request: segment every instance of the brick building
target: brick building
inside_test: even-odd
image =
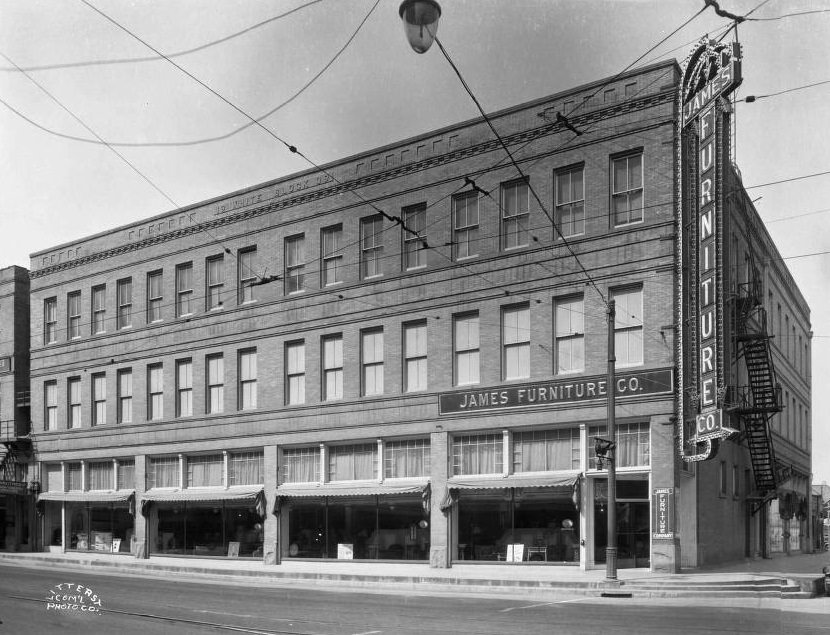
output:
[[[253,557],[273,563],[285,558],[408,559],[442,567],[459,560],[528,561],[603,566],[608,486],[592,442],[606,427],[607,300],[616,301],[617,509],[621,566],[645,566],[670,571],[696,563],[718,538],[711,515],[729,516],[738,535],[763,536],[768,527],[750,507],[768,511],[778,483],[757,502],[743,475],[754,468],[748,450],[732,436],[709,461],[689,463],[680,459],[685,413],[678,405],[681,314],[677,293],[682,276],[676,226],[680,211],[677,117],[680,69],[670,61],[495,113],[491,119],[523,170],[520,175],[482,120],[466,122],[32,255],[32,417],[42,483],[43,537],[54,548],[194,556]],[[809,329],[809,316],[782,264],[763,268],[790,310],[791,326]],[[809,463],[809,438],[783,432],[793,464]],[[725,458],[728,497],[706,491]],[[793,369],[802,405],[809,405],[809,376]],[[673,505],[669,526],[655,528],[657,504]],[[738,541],[718,556],[741,557],[750,544]],[[777,253],[764,232],[751,248]],[[567,112],[579,135],[557,120],[557,112]],[[750,203],[744,213],[758,223]]]

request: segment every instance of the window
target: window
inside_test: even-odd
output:
[[[324,401],[338,400],[343,398],[343,340],[341,335],[336,335],[323,338],[323,397]]]
[[[564,238],[585,234],[584,185],[584,166],[577,167],[557,172],[555,178],[556,201],[555,212],[556,223],[560,233]]]
[[[402,227],[403,239],[403,268],[409,270],[426,266],[426,203],[415,206],[404,208],[403,213],[404,226]]]
[[[47,344],[55,343],[57,340],[57,298],[50,298],[45,300],[44,301],[44,342]]]
[[[614,216],[614,224],[618,226],[643,221],[643,190],[642,153],[617,158],[612,160],[612,208]]]
[[[629,98],[635,96],[637,92],[637,83],[635,82],[625,84],[624,91],[625,98]]]
[[[163,285],[162,271],[148,273],[147,280],[147,322],[152,323],[162,320]]]
[[[471,191],[453,197],[453,239],[454,259],[458,260],[475,256],[478,252],[479,208],[477,191]]]
[[[67,385],[68,409],[68,428],[72,429],[81,427],[82,421],[81,378],[69,378]]]
[[[106,376],[103,374],[96,374],[92,376],[92,399],[93,403],[92,414],[92,425],[102,425],[106,423]]]
[[[404,325],[404,384],[406,393],[427,390],[427,325],[426,321]]]
[[[616,427],[616,464],[617,468],[632,467],[643,467],[650,465],[650,454],[649,423],[618,423]],[[589,429],[589,438],[599,437],[607,439],[607,432],[605,428],[593,427]],[[589,461],[592,468],[596,468],[596,457],[593,443],[589,443]]]
[[[362,219],[360,225],[361,239],[360,261],[362,278],[370,278],[382,274],[382,256],[383,252],[382,233],[382,226],[383,220],[380,215]]]
[[[192,416],[193,412],[193,399],[192,360],[181,360],[176,362],[176,410],[177,416],[182,417]]]
[[[256,350],[239,352],[239,408],[242,410],[248,410],[257,408],[257,355]]]
[[[580,437],[578,428],[569,428],[556,430],[542,430],[527,432],[517,432],[513,434],[513,473],[578,469],[580,465]]]
[[[223,484],[224,462],[224,458],[222,454],[199,456],[191,456],[187,457],[187,487],[221,487]]]
[[[328,477],[330,481],[359,480],[368,480],[375,479],[377,474],[377,444],[373,443],[344,446],[331,446],[328,451],[329,465]]]
[[[215,414],[222,413],[224,404],[224,361],[222,355],[214,355],[206,358],[207,374],[207,397],[206,412],[209,414]]]
[[[283,482],[319,482],[320,478],[320,449],[316,447],[306,447],[308,448],[286,449],[283,453]]]
[[[163,368],[161,364],[153,365],[147,367],[148,381],[148,420],[158,420],[163,418]]]
[[[176,269],[176,313],[177,317],[187,316],[193,313],[193,267],[191,262],[186,264],[178,265]]]
[[[502,249],[511,249],[528,245],[529,192],[528,182],[522,180],[502,184],[501,192],[502,224],[501,229]]]
[[[48,381],[44,383],[44,404],[45,408],[44,417],[44,431],[56,430],[58,422],[58,406],[57,381]]]
[[[105,321],[106,317],[106,289],[105,285],[101,285],[92,288],[92,333],[97,334],[104,333],[106,329]]]
[[[479,317],[477,313],[454,317],[454,385],[466,385],[479,383]]]
[[[611,290],[611,298],[616,302],[615,313],[615,346],[616,366],[619,367],[643,364],[643,314],[642,289],[628,289],[626,290]]]
[[[116,289],[117,301],[117,329],[129,328],[132,324],[131,318],[132,302],[132,281],[130,277],[122,280],[117,281]]]
[[[206,307],[207,311],[222,308],[223,304],[222,295],[224,288],[224,259],[222,255],[217,256],[206,259]]]
[[[430,473],[430,443],[428,439],[413,439],[401,441],[389,441],[384,446],[385,478],[427,477]]]
[[[68,338],[72,339],[81,337],[81,293],[79,291],[68,294],[67,299],[67,328]]]
[[[305,351],[304,342],[295,342],[286,344],[285,351],[286,375],[285,383],[286,397],[286,403],[290,405],[305,403]]]
[[[502,333],[503,355],[502,362],[504,380],[527,378],[530,376],[530,322],[529,309],[527,305],[505,308],[502,312]]]
[[[264,483],[264,455],[262,451],[248,451],[229,454],[229,467],[228,472],[229,486],[246,485],[255,485]]]
[[[240,304],[255,301],[254,288],[252,285],[257,279],[256,268],[256,247],[238,251],[238,300]]]
[[[382,394],[384,389],[383,337],[382,328],[361,332],[361,365],[362,395],[366,396]]]
[[[114,490],[114,474],[112,461],[104,462],[92,462],[87,465],[88,481],[88,490]]]
[[[321,233],[321,258],[322,262],[321,275],[322,276],[321,285],[326,286],[332,285],[343,281],[343,254],[341,250],[342,236],[342,225],[337,225],[328,228],[324,228]]]
[[[78,491],[83,490],[83,472],[81,462],[66,463],[67,487],[68,491]]]
[[[117,377],[117,411],[118,423],[132,423],[132,398],[133,394],[132,373],[131,369],[118,370]]]
[[[580,372],[584,370],[584,301],[582,297],[556,299],[554,321],[556,369],[556,373]]]
[[[171,457],[162,457],[150,458],[148,464],[146,477],[148,489],[167,487],[180,487],[180,461],[175,455]]]
[[[285,294],[300,292],[304,289],[304,235],[298,235],[285,239]]]
[[[471,435],[454,437],[452,443],[452,475],[457,476],[462,475],[503,473],[503,434],[485,434],[483,435]]]
[[[117,485],[118,489],[135,489],[135,465],[134,460],[119,460],[117,464]]]
[[[738,466],[733,464],[732,471],[732,494],[734,498],[738,498],[740,494],[740,487],[739,470]]]
[[[726,496],[728,487],[727,482],[727,466],[725,461],[720,461],[719,478],[719,492],[720,496]]]

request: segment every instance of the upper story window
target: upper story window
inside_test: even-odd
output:
[[[343,234],[342,225],[338,225],[322,229],[321,234],[321,258],[322,262],[321,273],[321,285],[325,287],[334,284],[339,283],[343,281],[343,267],[342,238]]]
[[[286,449],[283,452],[283,482],[295,483],[302,482],[319,482],[320,478],[320,449],[317,447],[304,447],[306,448]]]
[[[57,382],[53,380],[44,383],[44,431],[56,430],[58,426],[58,399]]]
[[[403,217],[404,227],[402,227],[403,245],[403,266],[405,270],[409,270],[426,266],[426,204],[411,206],[403,209]]]
[[[162,320],[163,286],[163,275],[161,271],[148,273],[147,280],[147,322],[150,323]]]
[[[224,400],[224,362],[222,354],[214,355],[206,357],[207,375],[206,412],[209,414],[217,414],[223,412]]]
[[[430,475],[430,443],[428,439],[411,439],[407,440],[386,442],[384,448],[385,478],[393,478],[426,477]]]
[[[304,271],[305,267],[304,258],[304,235],[301,234],[296,236],[290,237],[285,239],[285,290],[286,294],[295,293],[304,290]]]
[[[100,285],[92,288],[92,334],[98,334],[106,332],[106,285]]]
[[[193,267],[192,263],[186,263],[177,266],[176,271],[176,311],[177,317],[187,316],[193,313],[193,297],[194,293],[193,286]]]
[[[70,378],[67,383],[68,413],[68,428],[72,429],[81,427],[82,423],[82,409],[81,386],[81,382],[80,378]]]
[[[147,465],[146,480],[147,489],[167,487],[181,487],[180,468],[180,462],[178,457],[174,456],[167,457],[151,457],[148,461]]]
[[[256,247],[238,251],[238,300],[241,305],[255,300],[254,287],[252,285],[257,279]]]
[[[234,452],[229,455],[228,468],[228,486],[249,485],[264,484],[264,453],[261,451],[254,451]]]
[[[383,329],[373,329],[361,332],[361,366],[362,394],[366,396],[383,394],[384,388]]]
[[[67,299],[67,331],[69,339],[81,338],[81,293],[79,291],[68,294]]]
[[[49,344],[57,342],[57,298],[49,298],[44,300],[44,307],[43,311],[44,319],[44,343]]]
[[[177,416],[182,417],[192,416],[193,412],[193,367],[192,360],[179,360],[176,364],[176,402]]]
[[[102,373],[92,375],[92,400],[93,404],[92,411],[92,425],[102,425],[106,423],[106,401],[107,397],[106,390],[106,375]]]
[[[616,367],[639,365],[643,363],[643,295],[642,288],[612,290],[610,295],[615,302],[615,345]]]
[[[585,344],[584,323],[584,301],[583,296],[564,298],[555,300],[555,313],[554,320],[556,371],[558,373],[580,372],[584,370],[585,355],[584,348]]]
[[[117,410],[117,419],[118,423],[128,423],[132,422],[132,400],[133,394],[132,373],[132,369],[123,369],[118,371],[117,376]]]
[[[527,305],[504,308],[502,312],[503,378],[507,380],[525,378],[530,377],[530,311]]]
[[[356,480],[371,480],[377,478],[377,443],[372,443],[343,446],[332,446],[328,448],[329,467],[328,474],[328,480],[333,481]]]
[[[381,275],[382,271],[383,241],[382,243],[383,220],[380,215],[376,215],[367,218],[361,219],[360,228],[360,256],[361,276],[363,279]]]
[[[452,198],[453,216],[453,245],[454,259],[458,260],[475,256],[478,252],[479,218],[479,199],[477,190],[456,195]]]
[[[215,455],[193,456],[187,457],[187,483],[188,487],[221,487],[223,484],[224,462],[224,458],[222,454],[213,454]]]
[[[327,401],[343,399],[343,339],[341,334],[335,336],[328,336],[323,338],[323,400]]]
[[[249,410],[257,408],[257,353],[255,349],[254,350],[240,351],[239,356],[239,410]]]
[[[132,324],[131,316],[132,308],[132,278],[126,278],[121,280],[117,281],[116,289],[117,303],[117,329],[129,328]]]
[[[498,474],[503,473],[503,434],[464,435],[453,437],[452,446],[452,476],[483,474]]]
[[[612,206],[614,221],[614,225],[618,226],[643,221],[643,157],[642,152],[612,159]]]
[[[290,405],[301,404],[305,403],[305,347],[304,342],[292,342],[286,344],[285,352],[286,374],[285,382],[286,390],[286,403]]]
[[[566,238],[583,234],[585,233],[584,183],[584,167],[580,166],[555,172],[555,195],[556,199],[555,216],[558,229],[562,236]]]
[[[453,335],[454,357],[454,385],[460,385],[478,384],[480,380],[479,373],[479,317],[477,313],[454,316],[454,331]]]
[[[147,367],[147,398],[148,412],[147,414],[148,420],[158,420],[163,418],[163,368],[161,364],[156,364]]]
[[[514,433],[512,437],[513,443],[513,473],[544,471],[567,470],[578,469],[580,465],[580,436],[578,427],[555,430],[543,430]]]
[[[206,309],[209,311],[223,307],[223,298],[225,274],[224,271],[224,255],[220,255],[206,259]]]
[[[506,250],[526,246],[528,242],[529,196],[529,185],[524,179],[502,184],[501,191],[501,209],[502,213],[501,232],[502,249]]]
[[[421,321],[404,325],[404,384],[406,393],[427,390],[427,321]]]

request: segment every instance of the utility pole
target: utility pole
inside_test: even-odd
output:
[[[615,372],[615,299],[609,299],[607,312],[608,320],[608,358],[607,381],[607,436],[610,443],[607,462],[608,466],[607,491],[607,536],[606,559],[606,578],[610,581],[617,581],[617,533],[616,510],[616,442],[615,419],[615,389],[616,385]]]

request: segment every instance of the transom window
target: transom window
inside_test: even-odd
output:
[[[329,468],[328,475],[330,481],[359,480],[371,480],[376,478],[377,472],[377,444],[369,443],[344,446],[332,446],[328,448],[329,460]]]
[[[560,233],[565,238],[585,233],[584,184],[584,168],[581,166],[557,172],[555,178],[556,200],[555,213],[557,225]]]
[[[213,455],[199,456],[187,456],[187,479],[188,487],[217,487],[223,485],[224,460],[222,453]]]
[[[264,455],[262,451],[246,451],[229,454],[229,468],[228,470],[229,486],[246,485],[255,485],[264,483]]]
[[[285,449],[283,452],[283,482],[318,482],[320,479],[320,451],[319,447],[304,447],[306,448]]]
[[[513,433],[513,473],[578,469],[580,465],[580,437],[578,427],[558,430],[544,430]]]
[[[87,465],[88,483],[88,490],[114,490],[114,474],[112,461],[106,462],[92,462]]]
[[[528,242],[529,196],[528,182],[522,180],[510,182],[502,185],[501,194],[502,222],[501,233],[502,249],[511,249],[526,246]]]
[[[650,462],[650,448],[649,423],[616,423],[616,468],[649,466]],[[594,436],[607,439],[606,428],[592,427],[589,431],[589,439],[593,440]],[[591,468],[596,468],[596,456],[593,443],[589,443],[589,464]]]
[[[492,434],[457,436],[452,439],[452,472],[453,476],[480,474],[494,474],[503,472],[503,434]]]
[[[454,259],[458,260],[478,255],[479,213],[478,192],[472,191],[457,195],[452,199],[453,213],[453,243]]]
[[[117,466],[117,485],[118,489],[135,489],[135,464],[133,459],[125,459],[123,460],[119,460]]]
[[[180,463],[178,457],[174,456],[168,457],[151,457],[148,462],[146,477],[148,489],[166,487],[180,487]]]
[[[409,439],[411,440],[389,441],[385,443],[384,448],[385,478],[392,478],[423,477],[430,475],[430,443],[428,439]]]
[[[643,183],[642,154],[638,153],[618,158],[612,160],[612,207],[614,218],[614,224],[618,226],[643,221]]]
[[[66,463],[67,491],[79,491],[83,489],[83,472],[81,462]]]

